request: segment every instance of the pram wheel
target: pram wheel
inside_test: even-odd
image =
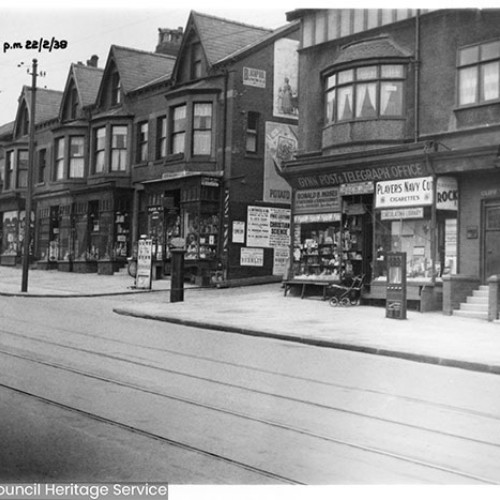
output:
[[[350,304],[354,306],[356,306],[360,304],[360,299],[358,298],[356,299],[350,299]]]
[[[339,302],[338,298],[334,296],[334,297],[331,298],[329,302],[330,306],[334,307],[338,306]]]
[[[342,306],[350,306],[351,303],[348,297],[343,297],[345,298],[342,298],[340,302]]]

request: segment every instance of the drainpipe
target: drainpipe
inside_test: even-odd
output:
[[[420,105],[420,63],[421,65],[420,56],[420,9],[417,9],[415,20],[415,61],[414,84],[414,141],[416,144],[419,140],[420,130],[420,113],[419,109]]]

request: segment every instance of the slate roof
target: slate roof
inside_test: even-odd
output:
[[[354,43],[344,47],[339,56],[334,62],[334,64],[344,63],[354,61],[368,59],[394,57],[411,57],[412,54],[399,46],[387,36],[380,36],[382,37],[375,38],[357,43]]]
[[[114,45],[110,48],[120,77],[122,89],[126,94],[153,81],[171,74],[175,63],[175,57],[167,55],[144,51]]]
[[[62,100],[63,92],[48,89],[37,88],[36,96],[35,123],[38,124],[58,117],[60,105]],[[30,112],[31,92],[31,88],[27,86],[24,86],[20,100],[25,97],[28,113]]]
[[[7,123],[0,126],[0,138],[8,136],[12,134],[14,129],[14,125],[15,123],[16,122],[12,121]]]
[[[79,98],[81,107],[93,105],[95,102],[104,71],[104,70],[100,68],[92,67],[81,64],[72,64],[71,69],[73,75]]]
[[[212,65],[231,54],[262,39],[263,36],[270,34],[272,30],[250,25],[192,11],[192,20],[195,25],[206,56],[209,64]]]

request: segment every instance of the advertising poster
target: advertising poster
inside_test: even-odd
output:
[[[274,107],[273,112],[274,116],[285,118],[298,118],[298,54],[299,42],[294,40],[286,39],[282,39],[275,42],[274,49],[274,99]]]
[[[263,248],[241,248],[240,261],[240,266],[246,266],[263,267],[264,263],[264,252]]]
[[[289,257],[289,247],[282,247],[280,248],[275,248],[273,256],[273,275],[282,276],[286,274],[288,261]]]
[[[265,158],[264,159],[264,186],[263,201],[267,202],[291,204],[291,189],[289,185],[281,175],[282,163],[292,159],[298,147],[297,130],[298,126],[272,122],[266,122]]]
[[[245,235],[245,222],[243,221],[233,221],[232,226],[232,242],[235,243],[244,243]]]
[[[247,212],[247,247],[277,248],[282,247],[288,247],[290,243],[291,231],[290,227],[291,211],[288,209],[284,209],[272,207],[261,207],[249,206]]]

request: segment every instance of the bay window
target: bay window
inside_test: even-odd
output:
[[[325,119],[327,124],[356,119],[375,119],[387,117],[403,117],[403,86],[405,75],[403,64],[383,64],[359,67],[336,72],[331,74],[326,78],[325,101],[326,106]]]
[[[500,41],[495,41],[460,49],[458,55],[458,102],[459,106],[471,105],[500,99]]]

